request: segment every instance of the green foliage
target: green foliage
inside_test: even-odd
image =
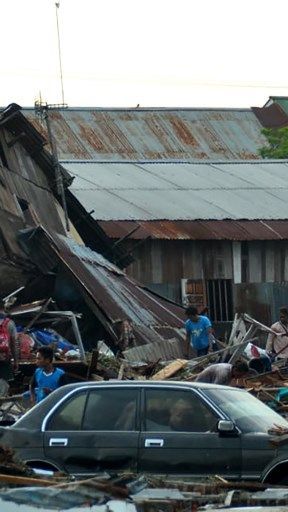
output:
[[[262,158],[283,159],[288,159],[288,127],[282,127],[284,128],[270,129],[263,129],[262,132],[267,139],[269,145],[263,147],[258,150]]]

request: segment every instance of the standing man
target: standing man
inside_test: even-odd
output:
[[[195,349],[198,357],[208,354],[209,344],[209,338],[212,332],[212,328],[211,323],[208,317],[206,316],[199,315],[196,307],[190,306],[186,308],[185,312],[187,319],[185,323],[186,335],[185,351],[184,353],[185,357],[189,358],[190,352],[190,345]]]
[[[288,358],[288,311],[287,307],[281,307],[279,311],[279,320],[270,327],[276,334],[269,333],[267,340],[266,348],[266,352],[272,355],[274,359],[277,358],[285,359]]]
[[[8,391],[8,382],[14,378],[14,371],[18,370],[17,336],[17,331],[15,323],[7,315],[5,309],[5,305],[2,300],[0,303],[0,380],[2,379],[5,383],[6,391]]]
[[[53,349],[48,346],[43,346],[38,349],[36,356],[36,364],[38,367],[35,372],[30,383],[30,396],[32,404],[38,403],[49,395],[53,391],[66,383],[65,373],[62,369],[53,367]]]

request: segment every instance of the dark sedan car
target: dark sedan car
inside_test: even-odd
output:
[[[32,466],[47,469],[57,469],[76,475],[90,475],[100,471],[116,471],[127,470],[163,474],[188,475],[198,477],[217,474],[230,479],[254,479],[283,484],[288,474],[288,444],[277,449],[272,445],[269,431],[275,424],[288,429],[288,422],[246,391],[230,387],[198,383],[138,381],[111,381],[67,385],[57,390],[27,413],[12,426],[0,428],[0,443],[14,448],[17,455]]]

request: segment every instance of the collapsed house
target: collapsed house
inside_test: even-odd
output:
[[[132,322],[135,335],[135,343],[140,345],[172,338],[183,339],[180,331],[183,321],[182,309],[150,292],[127,276],[124,271],[109,262],[104,256],[110,255],[112,260],[121,260],[124,266],[124,261],[130,258],[129,254],[125,255],[119,246],[114,246],[97,223],[89,223],[84,237],[90,237],[90,247],[94,245],[103,249],[101,255],[84,246],[82,237],[70,218],[68,232],[57,182],[58,177],[52,155],[44,148],[46,141],[23,115],[17,105],[12,104],[0,114],[0,179],[1,257],[0,261],[1,277],[0,296],[4,297],[20,287],[25,286],[18,296],[18,301],[23,303],[53,297],[60,309],[68,309],[82,313],[82,318],[79,322],[85,348],[93,348],[99,339],[104,339],[114,347],[119,335],[118,328],[120,322],[126,319]],[[72,177],[60,166],[60,170],[65,192],[72,181]],[[70,195],[70,208],[73,202]]]

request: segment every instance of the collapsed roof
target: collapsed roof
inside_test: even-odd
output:
[[[42,226],[32,230],[25,230],[20,233],[20,244],[29,254],[32,260],[44,274],[50,272],[59,266],[66,271],[68,275],[74,282],[78,289],[80,294],[109,334],[112,340],[117,341],[117,333],[116,326],[118,322],[128,318],[132,322],[137,344],[140,345],[172,338],[182,340],[183,336],[181,331],[184,319],[184,309],[170,301],[158,296],[129,277],[121,270],[109,262],[99,254],[65,236],[57,234],[50,235]]]

